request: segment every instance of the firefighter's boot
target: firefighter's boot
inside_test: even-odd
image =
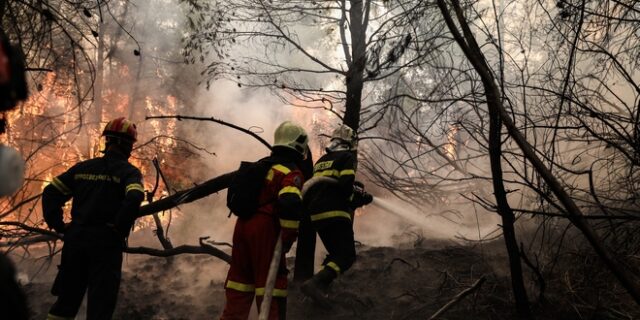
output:
[[[329,268],[324,268],[310,279],[306,280],[301,286],[301,290],[304,294],[312,299],[322,307],[327,309],[331,307],[331,305],[327,297],[327,290],[330,283],[335,279],[337,275],[335,271]]]

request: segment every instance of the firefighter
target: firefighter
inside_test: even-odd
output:
[[[58,273],[51,291],[58,298],[49,311],[48,319],[53,320],[74,319],[80,306],[86,291],[88,291],[87,304],[87,320],[111,319],[116,305],[121,276],[122,254],[129,232],[137,215],[144,196],[141,172],[128,161],[138,134],[135,125],[123,117],[108,122],[102,134],[106,140],[104,156],[80,162],[55,178],[43,191],[42,202],[44,219],[50,228],[63,235],[64,243]],[[63,221],[63,205],[73,197],[73,203],[71,209],[71,222],[67,224]]]
[[[301,289],[303,293],[322,305],[328,307],[325,297],[330,283],[337,277],[351,267],[356,257],[353,227],[354,210],[358,207],[372,202],[372,196],[364,192],[363,185],[355,180],[356,168],[357,136],[353,129],[345,125],[341,125],[332,132],[330,144],[326,149],[326,154],[317,161],[314,167],[314,176],[305,186],[304,200],[306,211],[328,254],[323,262],[321,270],[302,284]],[[312,247],[307,250],[314,250],[316,246]]]
[[[282,236],[283,250],[272,296],[273,298],[269,311],[268,319],[286,319],[287,271],[284,254],[289,251],[297,236],[297,232],[302,210],[301,189],[304,179],[302,169],[308,148],[308,138],[304,128],[286,120],[275,130],[273,152],[266,159],[272,163],[266,175],[257,179],[263,184],[258,200],[259,206],[255,213],[246,218],[238,218],[236,222],[233,237],[232,260],[225,284],[226,303],[220,320],[247,319],[255,296],[259,311],[264,296],[266,281],[278,234]]]

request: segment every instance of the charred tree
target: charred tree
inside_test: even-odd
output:
[[[498,107],[501,103],[500,98],[500,93],[492,77],[482,77],[489,114],[489,153],[491,166],[493,189],[497,205],[497,211],[502,219],[503,235],[507,250],[511,275],[512,288],[516,304],[516,308],[519,316],[524,319],[531,319],[530,307],[524,283],[519,250],[514,228],[515,216],[507,200],[507,195],[504,185],[501,161],[502,157],[501,146],[502,142],[501,130],[502,126],[500,113]],[[458,32],[458,28],[454,23],[447,6],[443,0],[439,0],[438,3],[445,21],[458,44],[467,55],[468,59],[473,60],[475,67],[488,71],[485,61],[478,51],[471,51],[468,47],[475,47],[475,39],[471,37],[464,25],[466,22],[457,0],[451,0],[459,24],[463,24],[464,37]]]
[[[357,133],[360,125],[360,114],[362,102],[362,96],[364,84],[364,71],[367,63],[366,56],[366,31],[368,23],[370,0],[355,0],[350,2],[351,7],[349,11],[350,18],[351,50],[351,55],[352,59],[348,66],[345,78],[346,86],[345,112],[344,117],[344,124],[350,127]]]

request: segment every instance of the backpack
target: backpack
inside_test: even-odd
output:
[[[239,168],[236,172],[228,188],[227,199],[227,206],[231,211],[235,215],[239,218],[245,219],[250,217],[256,212],[258,208],[266,204],[260,204],[259,199],[260,193],[264,185],[265,178],[269,170],[274,163],[267,158],[254,162],[242,161]]]

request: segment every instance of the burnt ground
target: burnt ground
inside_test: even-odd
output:
[[[332,309],[325,309],[302,297],[295,283],[291,285],[288,303],[288,319],[396,319],[427,319],[460,292],[468,288],[484,275],[486,280],[478,289],[454,306],[439,319],[515,319],[505,258],[503,254],[488,254],[489,251],[500,252],[500,243],[494,244],[496,250],[491,250],[491,245],[482,248],[441,243],[432,243],[409,248],[359,247],[358,259],[351,269],[333,283],[331,290]],[[115,319],[215,319],[220,315],[224,302],[223,279],[227,269],[216,258],[202,255],[182,255],[170,259],[128,255]],[[590,276],[583,270],[568,268],[563,277],[580,273],[580,278],[586,280],[581,284],[575,281],[568,285],[561,279],[548,278],[546,300],[531,299],[536,319],[629,319],[640,318],[640,313],[634,304],[610,299],[627,299],[623,292],[610,286],[606,276],[601,276],[603,287],[587,283]],[[48,308],[54,298],[48,294],[51,281],[33,281],[25,286],[32,307],[33,319],[44,319]],[[536,297],[535,282],[529,281],[531,286],[530,295]],[[52,271],[39,277],[53,279]],[[591,261],[589,270],[595,270]],[[603,294],[614,291],[614,295]]]

